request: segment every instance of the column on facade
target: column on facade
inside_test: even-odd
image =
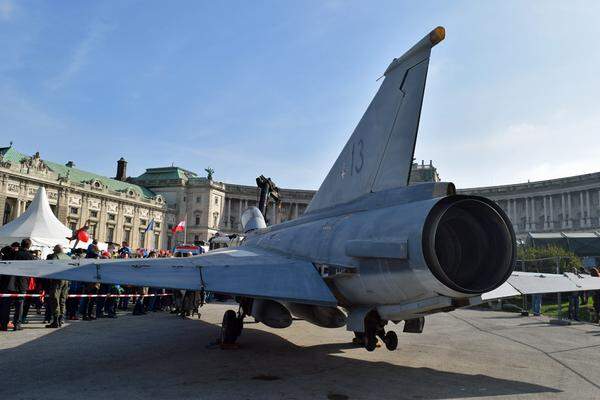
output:
[[[107,214],[106,199],[100,199],[100,208],[98,222],[96,229],[97,235],[100,241],[106,241],[106,236],[107,228],[106,230],[107,218]]]
[[[3,225],[5,208],[6,206],[6,201],[7,197],[5,196],[0,196],[0,226],[2,226]]]
[[[537,219],[536,221],[535,202],[535,197],[532,197],[530,202],[531,208],[531,221],[532,221],[530,225],[531,226],[531,230],[535,231],[536,229]]]
[[[580,201],[580,227],[584,227],[585,225],[584,203],[584,200],[583,191],[580,191],[579,199]]]
[[[140,224],[139,217],[139,208],[137,205],[133,205],[134,209],[132,220],[131,237],[131,241],[130,245],[132,248],[136,248],[140,247],[139,236],[139,228]]]
[[[592,225],[591,220],[590,201],[590,194],[589,190],[586,190],[586,226],[590,226]]]
[[[242,228],[242,207],[242,199],[238,199],[238,224],[240,231]]]
[[[545,194],[543,197],[543,219],[544,223],[543,224],[543,228],[544,230],[548,229],[548,223],[547,204],[547,197]]]
[[[294,203],[293,206],[293,219],[297,219],[299,215],[298,212],[298,203]]]
[[[516,199],[512,199],[513,204],[512,207],[513,217],[512,222],[513,220],[513,226],[516,227],[516,230],[519,230],[519,223],[517,217],[518,217],[517,212],[517,199],[515,198]]]
[[[553,197],[551,194],[549,197],[550,219],[550,221],[549,223],[550,229],[554,229],[554,216],[553,201]]]
[[[117,243],[121,243],[123,241],[124,237],[124,221],[123,204],[119,202],[117,208],[116,226],[115,227],[114,241]]]
[[[571,228],[573,219],[572,216],[572,211],[571,192],[567,192],[567,202],[568,212],[567,227]]]
[[[526,196],[524,199],[525,213],[525,227],[528,232],[530,229],[530,214],[529,209],[530,211],[529,204],[529,200]]]
[[[562,213],[561,228],[565,228],[567,223],[566,207],[565,202],[565,193],[561,193],[561,205]]]
[[[68,192],[65,188],[59,187],[57,191],[57,218],[64,224],[68,227]]]
[[[227,203],[227,217],[226,224],[227,228],[231,229],[232,228],[231,219],[231,198],[228,198],[226,199]]]

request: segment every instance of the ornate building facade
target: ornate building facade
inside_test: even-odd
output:
[[[462,189],[457,192],[483,196],[493,200],[502,207],[511,220],[517,236],[523,238],[529,232],[593,231],[600,228],[600,172],[548,180],[508,185]]]
[[[86,220],[90,221],[92,236],[101,241],[128,241],[134,247],[172,248],[176,243],[206,241],[216,233],[242,233],[241,214],[248,207],[258,205],[258,187],[225,183],[199,176],[195,173],[178,167],[148,168],[145,173],[135,178],[126,178],[126,160],[118,160],[116,178],[109,178],[77,169],[72,162],[61,164],[43,160],[38,153],[30,156],[20,153],[11,147],[0,148],[0,226],[22,214],[39,186],[45,185],[53,211],[61,221],[72,229],[83,225]],[[587,174],[550,180],[499,186],[459,189],[459,193],[485,196],[497,202],[505,211],[511,220],[518,236],[522,238],[529,232],[592,231],[600,230],[600,173]],[[278,207],[270,206],[266,218],[268,223],[272,224],[294,219],[303,214],[315,193],[311,190],[280,189],[281,202]],[[437,170],[431,162],[413,163],[410,182],[439,181]],[[171,228],[181,220],[186,220],[187,236],[172,233]],[[155,220],[154,230],[146,234],[145,229],[151,219]]]
[[[199,176],[193,172],[178,167],[148,168],[145,173],[130,181],[145,187],[162,196],[168,204],[172,207],[175,221],[186,221],[186,242],[191,243],[207,240],[217,232],[230,233],[242,233],[241,214],[246,208],[257,205],[259,192],[257,186],[248,186],[225,183]],[[271,206],[268,210],[266,219],[269,224],[279,223],[296,218],[304,212],[315,192],[307,190],[280,189],[281,202],[278,207]],[[172,245],[183,240],[183,233],[172,234],[169,230],[168,235],[168,244]]]
[[[40,186],[45,186],[52,210],[61,222],[72,229],[83,226],[86,221],[90,222],[90,236],[103,242],[115,242],[128,241],[132,247],[151,248],[163,248],[166,244],[166,231],[169,218],[173,218],[164,199],[146,188],[125,181],[125,160],[119,160],[119,167],[123,170],[120,179],[112,179],[77,169],[71,161],[63,165],[42,159],[38,153],[30,156],[20,153],[12,147],[0,148],[0,227],[21,215],[26,209]],[[154,228],[146,233],[146,227],[151,219],[155,220]]]

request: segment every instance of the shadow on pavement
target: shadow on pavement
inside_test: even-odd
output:
[[[124,317],[116,324],[107,320],[74,323],[44,336],[9,349],[0,350],[1,381],[19,383],[0,385],[0,398],[81,398],[92,399],[121,398],[125,399],[172,398],[260,399],[267,398],[302,399],[309,398],[388,398],[423,399],[461,398],[560,392],[553,388],[483,375],[474,375],[398,365],[376,360],[360,360],[355,358],[378,358],[376,353],[368,354],[345,343],[325,344],[307,347],[298,346],[274,334],[248,326],[240,339],[240,349],[234,350],[207,349],[206,345],[218,336],[219,326],[201,321],[184,320],[164,314],[141,317]]]

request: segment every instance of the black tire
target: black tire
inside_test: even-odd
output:
[[[365,343],[365,336],[364,332],[354,332],[354,336],[355,336],[352,341],[353,344],[363,347]]]
[[[384,342],[388,350],[392,351],[396,350],[398,343],[398,339],[397,334],[393,331],[388,331],[385,336],[384,338]]]
[[[235,328],[236,326],[235,335],[236,333],[236,338],[240,336],[242,332],[243,328],[243,317],[236,317],[236,323]]]
[[[372,334],[366,334],[365,337],[365,349],[370,352],[374,351],[376,349],[378,340],[376,336]]]
[[[226,344],[234,344],[238,336],[237,331],[238,333],[238,319],[235,311],[231,310],[227,310],[224,315],[223,318],[221,330],[221,343]]]

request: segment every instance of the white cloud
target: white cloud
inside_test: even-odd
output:
[[[600,159],[597,154],[600,147],[600,115],[572,110],[559,110],[549,115],[545,121],[523,121],[497,128],[489,134],[482,132],[478,135],[470,135],[457,141],[453,144],[443,141],[444,148],[434,149],[440,156],[437,163],[443,178],[456,181],[458,187],[488,186],[550,179],[600,171]]]
[[[48,82],[48,86],[53,90],[57,90],[65,85],[85,66],[88,61],[89,55],[93,51],[95,46],[99,43],[112,28],[112,27],[105,23],[93,23],[90,27],[88,33],[75,49],[65,69],[55,77]]]
[[[0,19],[5,20],[9,20],[12,16],[15,10],[15,7],[12,1],[13,0],[0,0]]]

